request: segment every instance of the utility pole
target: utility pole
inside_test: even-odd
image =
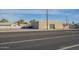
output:
[[[66,16],[66,26],[68,23],[68,16]]]
[[[46,21],[47,31],[48,29],[48,9],[46,9]]]

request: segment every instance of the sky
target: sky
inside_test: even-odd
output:
[[[0,9],[0,19],[4,19],[3,18],[7,19],[12,22],[14,22],[18,20],[23,19],[26,21],[31,21],[29,20],[35,19],[39,21],[42,20],[46,20],[46,10],[44,9]],[[76,24],[77,23],[79,22],[79,9],[49,9],[48,12],[48,19],[50,20],[54,20],[64,22],[66,22],[66,18],[67,20],[70,24],[73,20]]]

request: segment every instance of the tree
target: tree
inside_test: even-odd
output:
[[[21,23],[19,24],[24,24],[25,21],[22,19],[18,21]]]
[[[20,26],[20,22],[18,21],[15,23]]]
[[[6,22],[10,22],[6,19],[2,19],[1,21],[0,19],[0,22],[5,23]]]
[[[37,22],[39,22],[34,19],[30,21],[31,24]]]
[[[16,23],[20,26],[22,24],[27,24],[27,22],[25,22],[22,18],[20,21],[19,19]]]
[[[24,24],[29,24],[26,22],[24,22]]]

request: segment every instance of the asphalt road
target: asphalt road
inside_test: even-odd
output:
[[[37,32],[39,31],[29,32],[11,32],[7,33],[9,32],[5,33],[0,33],[0,50],[79,50],[79,30],[74,30],[72,31],[68,30],[70,31],[66,31],[62,30],[64,31],[41,31]]]

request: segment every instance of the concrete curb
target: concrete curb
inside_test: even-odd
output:
[[[43,31],[75,31],[79,29],[72,29],[60,30],[43,30],[31,29],[26,29],[28,30],[24,29],[17,29],[15,30],[1,30],[0,32],[36,32],[40,31],[38,32]]]

